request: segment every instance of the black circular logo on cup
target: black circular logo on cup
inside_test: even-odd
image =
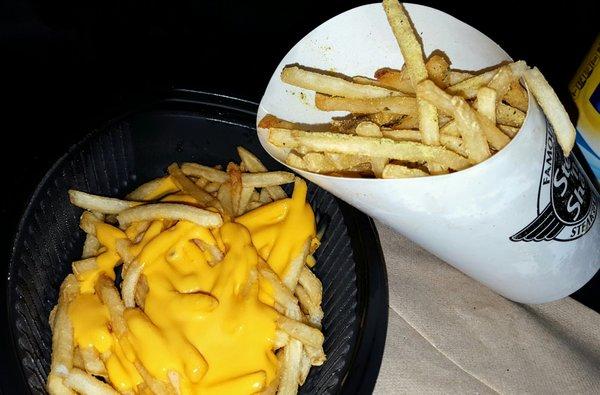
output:
[[[577,160],[573,155],[565,157],[561,148],[557,142],[554,132],[550,124],[546,121],[547,130],[546,143],[538,196],[536,217],[520,231],[510,237],[511,241],[517,242],[522,241],[528,242],[551,241],[570,241],[585,235],[592,227],[596,218],[599,204],[592,185]]]

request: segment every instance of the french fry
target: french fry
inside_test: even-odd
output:
[[[290,152],[287,156],[285,161],[287,165],[288,165],[295,168],[303,170],[308,170],[307,165],[302,157],[293,152]]]
[[[263,172],[267,172],[267,169],[257,157],[247,150],[242,147],[238,147],[237,150],[240,157],[247,170],[251,173]],[[280,186],[266,186],[267,191],[273,200],[278,200],[283,199],[288,197]]]
[[[146,297],[149,291],[149,287],[145,275],[141,274],[138,281],[134,292],[134,296],[135,304],[144,310]]]
[[[321,306],[311,299],[309,295],[302,285],[298,285],[295,290],[295,294],[299,302],[302,309],[307,313],[309,318],[309,322],[315,327],[321,329],[321,322],[323,318],[324,314]]]
[[[97,238],[92,234],[87,233],[85,239],[82,251],[82,258],[88,258],[93,257],[97,255],[101,246]]]
[[[357,135],[367,137],[383,137],[379,126],[372,122],[367,121],[363,121],[357,125],[355,131]]]
[[[241,172],[239,168],[236,164],[230,162],[227,167],[227,172],[230,178],[229,185],[230,183],[230,191],[231,195],[232,207],[231,215],[235,216],[239,210],[240,201],[242,188],[243,187],[242,180],[241,176],[242,176]]]
[[[310,359],[306,353],[307,352],[303,349],[302,357],[301,359],[299,373],[298,383],[299,385],[303,385],[310,371],[311,366],[311,362]]]
[[[258,128],[267,128],[275,127],[292,129],[296,128],[296,124],[288,121],[283,120],[271,114],[266,114],[261,120],[258,125]],[[243,162],[244,160],[242,154],[239,154]],[[238,154],[241,147],[238,147]],[[249,153],[245,148],[244,151]],[[251,155],[254,157],[254,155],[250,154]],[[266,170],[261,171],[267,171]]]
[[[317,348],[322,348],[324,337],[320,330],[314,328],[299,321],[291,319],[285,316],[280,315],[277,322],[279,328],[287,333],[293,338],[300,340],[304,345]]]
[[[398,70],[387,68],[383,68],[375,71],[375,77],[379,84],[379,85],[387,88],[394,89],[407,94],[414,93],[414,88],[410,79],[410,77],[404,67],[402,70]]]
[[[510,142],[510,139],[497,127],[495,123],[491,121],[480,113],[475,113],[481,129],[484,133],[487,140],[490,146],[496,150],[500,150]]]
[[[443,89],[448,86],[448,82],[449,64],[446,58],[438,54],[432,54],[429,58],[425,64],[426,69],[429,77],[436,85]]]
[[[496,118],[499,124],[511,126],[515,127],[519,127],[523,124],[525,117],[525,113],[516,108],[507,105],[501,102],[497,107]]]
[[[473,162],[478,163],[486,159],[491,155],[485,134],[482,129],[475,113],[462,97],[452,96],[445,92],[427,79],[417,86],[417,93],[430,102],[442,111],[453,115],[460,131],[468,156]]]
[[[95,286],[95,290],[103,304],[107,306],[109,313],[113,332],[119,337],[124,336],[127,332],[127,326],[123,315],[125,308],[125,306],[118,292],[111,279],[104,275],[101,275],[98,279]]]
[[[488,119],[495,124],[496,122],[496,103],[498,99],[498,95],[497,91],[489,87],[480,87],[477,93],[476,105],[477,111]]]
[[[562,149],[565,156],[570,154],[575,142],[576,133],[574,128],[564,107],[553,90],[537,67],[528,70],[523,74],[528,87],[540,105],[553,128],[555,132],[557,140]]]
[[[210,266],[213,266],[222,261],[224,257],[224,255],[217,245],[213,245],[204,241],[200,239],[194,239],[193,241],[202,251],[207,253],[211,257],[207,261]]]
[[[302,247],[300,251],[288,264],[282,277],[282,282],[292,291],[295,289],[307,256],[309,251],[310,240],[306,240]]]
[[[96,211],[105,214],[117,214],[124,210],[143,204],[142,202],[136,202],[117,199],[94,195],[75,190],[69,190],[69,198],[71,203],[76,206],[87,210]]]
[[[427,176],[428,173],[416,168],[411,168],[401,165],[391,164],[387,164],[382,173],[382,178],[406,178]]]
[[[275,299],[276,307],[281,309],[281,313],[295,320],[300,320],[302,315],[298,305],[298,301],[291,291],[282,282],[274,271],[265,263],[263,263],[258,266],[259,274],[264,280],[268,281],[273,290],[274,294],[271,296]]]
[[[79,347],[75,347],[73,355],[73,367],[85,370],[85,366],[83,358],[81,354],[80,349]]]
[[[309,357],[310,361],[310,363],[314,366],[321,366],[326,360],[326,356],[324,352],[322,347],[315,347],[308,345],[304,344],[304,348],[308,357]]]
[[[275,351],[276,350],[283,347],[289,342],[290,338],[290,336],[285,332],[281,330],[276,330],[274,340],[273,342],[274,346]]]
[[[195,163],[183,163],[181,166],[181,170],[185,175],[189,176],[198,177],[202,177],[206,179],[210,182],[216,182],[220,184],[224,183],[229,181],[229,177],[227,173],[221,170],[206,166]]]
[[[374,157],[370,159],[371,170],[375,176],[380,178],[382,176],[384,168],[389,162],[389,158],[378,157]]]
[[[210,228],[218,227],[223,224],[221,216],[217,213],[182,204],[166,203],[157,203],[155,204],[149,204],[124,210],[117,217],[120,224],[125,226],[134,222],[159,219],[176,220],[185,220]]]
[[[450,121],[440,129],[440,134],[443,135],[448,135],[458,137],[460,137],[460,131],[456,122],[454,121]]]
[[[181,191],[188,195],[192,196],[198,203],[204,207],[210,206],[214,207],[218,207],[216,199],[193,182],[184,174],[176,163],[172,163],[167,169],[173,181]]]
[[[92,212],[88,211],[84,211],[80,218],[80,227],[84,232],[88,234],[95,235],[96,231],[95,228],[97,223],[103,222],[97,218]]]
[[[47,389],[50,394],[67,394],[71,393],[64,383],[63,378],[66,377],[73,366],[73,355],[74,351],[73,336],[73,329],[68,314],[68,307],[71,302],[79,292],[79,287],[76,279],[74,275],[68,275],[63,282],[60,289],[58,301],[53,321],[52,330],[52,350],[50,371],[47,381]]]
[[[97,270],[98,268],[96,257],[88,258],[72,262],[72,270],[76,277],[78,277],[88,272]]]
[[[416,114],[414,115],[408,115],[404,117],[398,122],[392,125],[392,128],[399,129],[415,129],[415,130],[419,128],[419,122],[418,115]]]
[[[361,84],[378,86],[379,87],[386,88],[394,90],[399,90],[394,87],[394,83],[389,84],[384,81],[377,79],[370,78],[362,76],[355,76],[351,78],[353,82]],[[400,92],[396,95],[401,96],[406,92],[400,88],[401,94]],[[409,89],[410,87],[410,81],[408,80]]]
[[[278,395],[294,395],[297,393],[300,371],[300,367],[303,347],[301,342],[291,338],[290,341],[280,352],[281,359],[280,362],[280,369]]]
[[[498,128],[504,133],[511,138],[512,138],[518,133],[519,129],[519,128],[511,126],[505,125],[497,125]]]
[[[394,123],[401,122],[406,116],[402,114],[398,114],[389,112],[377,112],[379,113],[369,114],[368,119],[372,122],[380,126],[390,125]],[[416,113],[409,116],[416,119]],[[418,126],[417,121],[415,121],[416,128]]]
[[[315,152],[305,154],[302,158],[303,162],[307,170],[312,172],[319,173],[329,173],[333,172],[337,170],[333,162],[327,157],[324,154]]]
[[[217,198],[223,208],[225,214],[229,216],[234,216],[234,204],[232,194],[232,188],[230,182],[224,182],[220,187],[217,194]]]
[[[393,159],[417,162],[426,161],[435,161],[442,163],[455,170],[459,170],[470,166],[470,161],[442,147],[434,147],[412,142],[398,142],[388,139],[380,139],[331,133],[306,132],[297,130],[270,129],[269,140],[274,145],[287,148],[295,148],[302,145],[306,146],[316,151],[322,151],[360,155],[369,155],[373,152],[377,152],[382,157],[387,157]]]
[[[414,114],[417,110],[416,99],[412,97],[402,96],[396,96],[377,98],[356,98],[334,97],[317,93],[315,97],[315,106],[319,109],[325,111],[349,111],[353,113],[364,114],[373,114],[381,112],[390,112],[398,114]]]
[[[526,112],[528,108],[528,96],[525,90],[518,81],[514,81],[510,86],[510,88],[506,94],[501,99],[511,106],[520,110],[521,111]]]
[[[263,204],[269,203],[273,201],[273,200],[270,195],[267,188],[263,188],[260,193],[258,201]]]
[[[143,265],[139,262],[134,260],[127,266],[127,270],[123,272],[123,279],[121,283],[121,290],[123,303],[125,307],[131,308],[135,307],[136,302],[135,298],[137,285],[143,270]]]
[[[339,96],[353,98],[372,98],[399,95],[395,91],[377,86],[367,85],[352,82],[342,78],[318,72],[308,70],[295,66],[286,66],[281,73],[281,80],[286,83],[306,89],[308,89],[333,96]]]
[[[177,395],[175,389],[168,383],[163,382],[153,377],[137,359],[134,363],[136,369],[146,385],[154,395]]]
[[[126,196],[126,200],[141,201],[150,201],[159,199],[166,195],[176,192],[178,189],[176,185],[172,182],[171,178],[167,176],[167,177],[158,178],[148,182],[140,186]]]
[[[474,77],[472,73],[454,70],[449,70],[447,76],[447,85],[450,86],[455,85],[472,77]]]
[[[503,65],[475,76],[448,87],[447,91],[452,94],[461,96],[466,99],[471,99],[476,97],[477,91],[480,87],[487,85],[494,77],[498,71]],[[506,64],[510,69],[510,70],[516,78],[520,78],[523,74],[527,66],[523,61],[511,63]]]
[[[83,347],[78,349],[82,359],[86,371],[91,374],[97,376],[107,377],[107,373],[106,368],[103,362],[100,358],[99,354],[93,346],[91,347]]]
[[[241,175],[242,185],[245,187],[259,188],[283,185],[284,184],[292,183],[295,177],[293,173],[282,171],[272,171],[274,172],[254,173],[244,173]]]
[[[506,94],[509,90],[512,83],[520,78],[513,73],[509,65],[505,65],[500,67],[492,79],[486,86],[496,91],[497,95],[497,100],[500,101]]]
[[[205,185],[205,189],[208,193],[212,193],[217,192],[222,184],[217,182],[208,182],[206,186]]]
[[[116,395],[120,394],[109,385],[89,374],[79,369],[72,369],[68,374],[64,382],[67,387],[77,392],[77,393],[93,395]]]
[[[245,187],[245,185],[242,189],[240,197],[238,210],[237,214],[238,216],[243,214],[246,212],[248,204],[249,204],[253,194],[256,190],[252,187]]]
[[[428,72],[423,59],[423,51],[421,46],[412,27],[410,19],[406,13],[403,6],[396,0],[383,0],[383,6],[385,11],[390,25],[395,36],[405,61],[406,68],[411,80],[413,88],[422,81],[428,78]],[[430,103],[421,99],[417,91],[417,109],[419,116],[419,127],[423,135],[423,143],[430,145],[439,145],[439,129],[437,109]]]
[[[318,278],[309,268],[305,266],[300,273],[299,282],[304,288],[310,297],[316,304],[320,305],[322,301],[322,290],[323,290],[321,281]]]

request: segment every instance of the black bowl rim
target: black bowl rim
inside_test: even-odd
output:
[[[341,381],[340,393],[357,394],[369,394],[373,391],[382,361],[387,331],[389,298],[386,266],[377,230],[374,221],[365,214],[337,198],[347,226],[358,229],[351,238],[357,238],[362,249],[353,251],[358,259],[364,260],[367,270],[363,274],[367,279],[363,297],[366,305],[359,317],[359,338],[346,375]],[[94,128],[78,141],[69,147],[65,153],[58,158],[40,180],[28,201],[19,221],[11,245],[6,280],[6,313],[7,323],[14,322],[12,305],[14,300],[12,283],[16,264],[16,252],[23,242],[23,237],[25,221],[30,215],[41,191],[60,165],[74,152],[106,128],[134,114],[150,110],[159,103],[196,104],[231,110],[247,115],[255,115],[259,103],[248,100],[216,93],[189,89],[173,89],[162,98],[133,106],[134,110],[123,111],[118,115]],[[30,392],[16,343],[17,338],[13,324],[8,324],[9,363],[15,363],[21,386]],[[239,126],[254,128],[254,124],[248,125],[230,122]],[[16,392],[18,388],[1,383]],[[0,377],[4,381],[11,379],[7,377]]]

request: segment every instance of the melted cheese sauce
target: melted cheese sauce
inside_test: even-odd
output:
[[[150,224],[132,224],[125,232],[104,223],[96,227],[97,237],[105,250],[97,258],[98,268],[79,277],[81,293],[69,307],[69,315],[73,324],[75,344],[81,347],[93,347],[104,356],[110,382],[120,391],[135,391],[143,381],[135,366],[139,364],[155,378],[167,383],[176,372],[181,394],[248,394],[262,391],[277,375],[277,360],[273,352],[277,313],[273,308],[274,300],[272,287],[264,281],[257,281],[256,266],[262,257],[278,274],[283,275],[289,262],[299,253],[307,240],[315,237],[315,223],[313,211],[306,202],[306,184],[298,181],[292,197],[263,206],[215,229],[211,230],[186,221],[180,221],[166,230],[164,221],[155,221]],[[119,239],[137,240],[143,231],[141,239],[130,247],[130,251],[143,266],[143,272],[148,288],[143,309],[125,309],[124,316],[129,332],[119,339],[111,330],[108,310],[94,293],[94,283],[102,272],[115,279],[114,268],[120,261],[115,242]],[[195,239],[219,247],[224,253],[223,260],[211,266],[211,256],[197,246]],[[191,202],[187,196],[171,195],[165,201]]]

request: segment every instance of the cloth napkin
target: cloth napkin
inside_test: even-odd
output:
[[[384,356],[374,392],[378,394],[419,393],[470,394],[506,393],[511,394],[600,394],[600,315],[570,298],[541,305],[528,305],[511,302],[455,269],[379,222],[377,226],[387,266],[390,293],[389,320]]]

